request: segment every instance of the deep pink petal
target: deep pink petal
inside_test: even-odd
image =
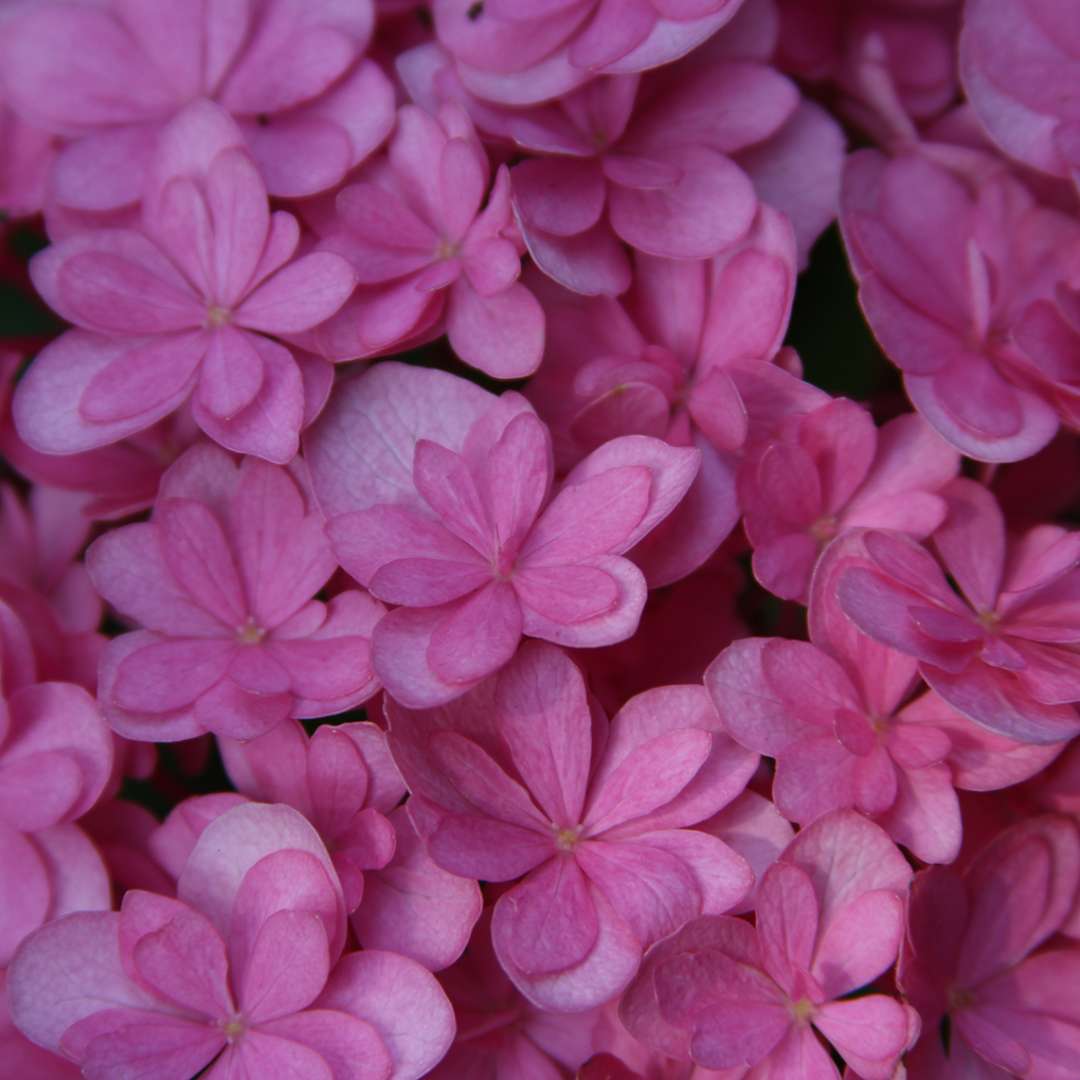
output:
[[[265,920],[259,930],[245,968],[239,996],[244,1015],[253,1023],[260,1023],[286,1016],[306,1008],[323,991],[330,968],[326,931],[318,915],[305,911],[279,910]]]
[[[595,906],[586,880],[573,857],[563,856],[553,859],[497,902],[492,921],[492,934],[497,952],[506,955],[515,968],[530,976],[551,974],[566,970],[582,962],[597,942],[598,922]]]
[[[467,685],[498,669],[510,659],[516,650],[522,634],[522,617],[521,608],[513,589],[507,582],[496,582],[481,589],[453,607],[434,630],[427,651],[427,657],[432,669],[439,678],[451,684]]]

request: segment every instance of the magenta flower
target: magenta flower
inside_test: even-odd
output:
[[[0,971],[7,968],[20,942],[45,923],[76,911],[107,910],[111,904],[110,875],[96,847],[78,825],[65,823],[25,833],[0,822]]]
[[[117,611],[146,628],[110,640],[102,662],[99,696],[113,728],[128,737],[165,741],[190,738],[209,730],[243,739],[262,734],[288,717],[324,716],[339,712],[368,698],[379,689],[369,664],[369,639],[383,609],[365,593],[349,589],[325,603],[311,598],[330,578],[336,566],[318,514],[310,509],[304,492],[289,471],[249,458],[238,465],[222,450],[205,444],[188,451],[164,476],[152,521],[110,531],[91,546],[86,561],[96,588]]]
[[[6,698],[0,696],[0,829],[12,829],[28,833],[77,820],[98,801],[110,780],[113,767],[113,739],[95,702],[83,688],[69,683],[47,682],[19,686],[10,684],[11,675],[8,626],[0,629],[0,652],[3,656]],[[0,621],[8,620],[10,609],[0,608]]]
[[[801,831],[779,861],[766,872],[758,896],[755,928],[738,919],[718,915],[695,920],[652,949],[619,1008],[623,1021],[636,1037],[665,1054],[711,1069],[732,1070],[732,1077],[797,1077],[818,1080],[840,1077],[815,1031],[838,1049],[850,1067],[867,1080],[890,1080],[902,1052],[918,1038],[918,1014],[893,998],[878,993],[842,1001],[843,996],[869,983],[894,963],[903,935],[904,898],[912,875],[909,866],[882,830],[853,811],[838,811]]]
[[[754,548],[753,569],[758,581],[777,596],[805,603],[813,569],[823,548],[835,535],[855,526],[896,529],[921,539],[934,531],[945,518],[947,506],[937,492],[958,474],[960,458],[918,414],[899,416],[878,430],[867,410],[846,399],[837,399],[803,416],[793,415],[782,425],[778,437],[744,460],[738,478],[739,503],[743,511],[743,529]]]
[[[295,455],[305,411],[305,386],[295,356],[269,335],[302,332],[331,316],[354,288],[353,272],[339,256],[315,252],[293,260],[300,234],[295,219],[284,211],[270,212],[263,181],[226,112],[203,101],[185,108],[161,135],[143,202],[143,231],[115,229],[79,233],[48,248],[33,260],[32,274],[38,290],[55,309],[79,327],[45,347],[15,391],[13,411],[18,432],[37,450],[65,455],[114,442],[150,426],[191,398],[194,419],[207,434],[228,448],[284,464]]]
[[[1073,1071],[1080,1052],[1080,1000],[1074,992],[1080,967],[1080,952],[1074,947],[1053,947],[1052,938],[1069,916],[1080,884],[1080,835],[1074,822],[1062,817],[1042,816],[1018,824],[999,834],[960,872],[948,867],[934,867],[918,873],[912,886],[907,933],[897,973],[898,984],[922,1015],[924,1036],[909,1058],[910,1075],[965,1080],[970,1077],[1026,1076],[1064,1079]],[[943,1020],[949,1025],[949,1042],[942,1041]]]
[[[1046,333],[1039,325],[1027,326],[1030,342],[1019,332],[1033,305],[1055,300],[1057,288],[1073,279],[1080,226],[1073,216],[1037,203],[1029,191],[1004,170],[994,169],[978,183],[954,175],[925,156],[911,153],[890,161],[875,151],[862,151],[848,159],[841,210],[847,248],[860,288],[860,303],[877,338],[904,375],[905,389],[914,405],[947,440],[968,456],[987,461],[1015,461],[1032,455],[1052,439],[1060,420],[1076,423],[1075,360],[1043,363],[1040,345]],[[1024,350],[1034,341],[1033,355]]]
[[[1075,85],[1080,76],[1080,38],[1076,33],[1075,12],[1066,0],[967,0],[960,42],[960,73],[969,101],[986,130],[1007,153],[1034,168],[1058,176],[1075,175],[1080,168],[1080,109],[1073,95],[1061,92],[1063,87]]]
[[[526,243],[538,266],[566,288],[592,295],[622,293],[631,283],[631,267],[620,240],[635,249],[666,258],[706,258],[717,254],[747,234],[759,205],[752,180],[731,156],[771,137],[793,114],[799,99],[794,85],[766,65],[722,61],[662,86],[635,110],[639,80],[634,75],[597,80],[546,111],[531,127],[521,124],[511,130],[518,144],[546,156],[529,159],[511,170],[514,204]]]
[[[917,660],[876,642],[859,631],[836,603],[837,583],[848,567],[868,558],[857,533],[831,545],[814,578],[809,615],[810,643],[774,638],[745,638],[730,645],[710,666],[704,680],[727,730],[742,745],[777,759],[772,794],[783,816],[804,825],[835,809],[854,808],[871,817],[893,838],[926,862],[951,862],[958,856],[962,837],[960,808],[954,788],[989,789],[1013,784],[1043,768],[1060,750],[1060,744],[1031,747],[996,736],[958,714],[932,692],[908,701],[916,683]]]
[[[35,126],[70,140],[61,150],[52,174],[52,194],[61,205],[85,211],[109,210],[138,202],[161,129],[193,99],[212,98],[235,118],[272,194],[289,197],[305,196],[332,187],[381,143],[393,127],[393,89],[376,64],[361,57],[373,30],[374,12],[370,0],[342,5],[320,0],[298,5],[287,0],[260,0],[258,4],[184,6],[167,11],[117,0],[90,5],[50,0],[27,7],[4,26],[1,66],[7,97],[20,116]]]
[[[737,13],[743,0],[636,0],[629,6],[619,0],[569,0],[553,3],[548,0],[487,0],[480,10],[466,0],[435,0],[433,11],[438,39],[456,57],[461,78],[477,96],[512,105],[531,104],[560,96],[599,74],[637,72],[670,62],[699,45]]]
[[[368,722],[319,727],[309,740],[300,724],[287,722],[247,744],[221,738],[221,751],[231,779],[238,789],[255,799],[293,805],[315,825],[333,858],[357,940],[366,948],[382,948],[413,958],[433,971],[453,963],[464,949],[483,905],[477,882],[445,872],[430,859],[401,802],[406,789],[389,750],[383,730]]]
[[[136,890],[126,893],[120,912],[78,913],[50,924],[24,941],[8,973],[14,1023],[33,1041],[78,1063],[90,1080],[149,1072],[160,1080],[185,1080],[213,1063],[209,1076],[219,1080],[237,1075],[300,1076],[321,1080],[354,1075],[359,1080],[408,1080],[423,1075],[445,1052],[455,1032],[451,1007],[433,977],[415,962],[378,950],[340,957],[345,939],[345,916],[340,887],[325,849],[304,817],[288,807],[250,804],[236,808],[209,825],[184,867],[176,900]]]
[[[391,747],[415,800],[438,816],[427,833],[430,855],[448,871],[488,881],[518,882],[495,902],[491,936],[501,965],[517,988],[539,1008],[574,1013],[605,1003],[630,981],[645,947],[697,915],[729,910],[749,892],[753,875],[744,859],[714,836],[688,827],[708,818],[742,791],[757,760],[726,737],[701,687],[661,687],[632,699],[615,717],[606,733],[599,714],[591,715],[583,678],[568,657],[552,645],[529,643],[508,668],[457,703],[438,711],[412,712],[390,704]]]
[[[945,568],[959,586],[960,595],[949,586],[941,566],[920,544],[894,533],[868,531],[861,539],[869,558],[844,570],[836,584],[840,606],[866,634],[919,660],[919,673],[952,707],[992,731],[1023,742],[1052,743],[1080,732],[1080,657],[1074,644],[1080,635],[1073,598],[1080,583],[1080,534],[1049,525],[1037,526],[1007,547],[1003,516],[992,495],[976,483],[960,478],[943,491],[950,506],[949,517],[933,538]]]
[[[454,699],[511,659],[523,635],[589,648],[622,640],[634,633],[647,592],[643,575],[623,555],[669,514],[690,486],[699,464],[698,450],[673,448],[653,438],[631,437],[610,441],[583,461],[549,501],[553,467],[548,431],[518,394],[498,398],[454,376],[392,363],[379,365],[339,391],[307,441],[307,457],[318,499],[329,520],[327,530],[343,568],[385,602],[401,605],[378,624],[373,640],[374,667],[390,693],[409,707],[426,707]]]
[[[310,336],[313,347],[336,360],[404,348],[406,343],[437,336],[444,322],[451,346],[464,362],[499,379],[517,379],[536,371],[544,345],[544,314],[531,292],[517,281],[521,268],[520,244],[510,208],[510,185],[505,168],[500,168],[489,192],[491,168],[486,153],[467,115],[458,106],[446,105],[435,118],[412,104],[403,107],[385,159],[376,161],[337,195],[335,217],[323,227],[322,248],[342,255],[351,263],[361,287],[336,316]]]
[[[763,205],[748,235],[713,260],[670,260],[635,254],[633,289],[618,300],[607,297],[582,298],[536,276],[533,286],[549,318],[544,365],[527,386],[527,395],[552,431],[557,471],[566,472],[606,440],[633,433],[662,438],[674,446],[695,446],[702,453],[702,466],[680,507],[632,553],[653,587],[668,584],[700,566],[716,549],[737,522],[733,453],[746,440],[749,419],[737,385],[741,370],[771,360],[779,350],[790,313],[796,270],[795,238],[783,216]]]

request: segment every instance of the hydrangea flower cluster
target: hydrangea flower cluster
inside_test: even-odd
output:
[[[1074,1080],[1080,1073],[1080,344],[1080,18],[1069,0],[0,0],[0,1076],[28,1080],[415,1080]]]

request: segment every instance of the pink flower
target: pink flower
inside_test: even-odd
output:
[[[345,916],[340,887],[327,854],[310,825],[290,807],[249,804],[235,808],[209,825],[183,868],[176,900],[137,890],[127,892],[120,912],[78,913],[49,924],[25,941],[8,972],[11,1009],[16,1025],[35,1042],[78,1063],[89,1080],[100,1080],[147,1070],[161,1080],[185,1080],[213,1062],[209,1076],[219,1080],[239,1074],[368,1080],[408,1080],[423,1075],[445,1052],[455,1031],[451,1009],[433,976],[413,961],[377,950],[340,957],[345,939]]]
[[[380,158],[337,194],[335,217],[323,226],[322,248],[343,255],[351,264],[361,286],[337,316],[309,336],[314,348],[334,359],[349,359],[402,348],[409,342],[437,336],[444,321],[452,348],[467,363],[497,378],[520,378],[533,373],[540,361],[544,337],[544,315],[533,295],[517,281],[520,271],[520,248],[512,218],[507,171],[502,166],[489,193],[490,164],[468,116],[458,106],[444,106],[436,117],[415,106],[404,106],[385,160]]]
[[[956,42],[959,0],[916,0],[910,3],[881,0],[780,0],[781,32],[777,61],[784,70],[810,81],[834,83],[842,95],[835,106],[883,146],[919,140],[917,124],[929,122],[953,103],[957,93]]]
[[[1007,153],[1034,168],[1059,176],[1076,175],[1080,168],[1080,107],[1073,96],[1060,90],[1080,80],[1080,38],[1076,31],[1075,14],[1067,0],[966,0],[960,46],[960,67],[963,84],[971,105],[989,134]]]
[[[895,529],[922,539],[943,522],[947,504],[936,492],[958,474],[959,457],[921,417],[912,414],[895,418],[878,431],[868,411],[853,402],[840,398],[805,415],[792,415],[781,427],[777,438],[743,461],[737,481],[744,529],[754,549],[753,566],[756,579],[777,596],[805,603],[813,569],[824,544],[846,529],[858,526]]]
[[[901,1054],[916,1039],[919,1027],[916,1013],[889,996],[872,994],[845,1001],[840,998],[872,981],[894,962],[903,934],[904,900],[912,870],[882,830],[853,811],[837,811],[801,831],[778,862],[766,872],[757,900],[756,929],[741,920],[717,915],[695,920],[648,952],[641,972],[622,1000],[620,1015],[632,1034],[663,1053],[711,1069],[733,1070],[732,1077],[798,1077],[815,1080],[840,1077],[814,1029],[838,1049],[850,1067],[867,1080],[889,1080]]]
[[[366,948],[383,948],[412,958],[436,971],[454,962],[465,947],[483,903],[476,882],[445,872],[431,860],[401,804],[406,788],[392,759],[383,731],[370,722],[320,726],[309,740],[300,724],[287,722],[247,744],[222,738],[219,745],[231,779],[239,790],[258,800],[286,803],[301,811],[315,825],[334,860],[357,939]]]
[[[187,452],[164,476],[152,521],[110,531],[91,546],[86,561],[95,586],[111,606],[146,628],[111,640],[103,659],[99,695],[112,726],[127,737],[166,741],[189,738],[209,730],[246,739],[263,733],[287,718],[330,715],[363,701],[379,689],[368,662],[370,632],[382,614],[382,607],[358,589],[340,593],[327,603],[310,599],[333,574],[335,563],[318,514],[309,509],[304,491],[287,470],[249,458],[238,465],[223,451],[206,443]]]
[[[170,120],[192,100],[211,97],[235,118],[272,194],[289,197],[305,196],[332,187],[382,142],[393,126],[393,89],[375,63],[360,59],[373,30],[374,12],[369,0],[342,5],[320,0],[298,5],[287,0],[260,0],[256,4],[183,6],[164,12],[151,5],[111,0],[91,5],[48,0],[28,6],[4,27],[2,61],[7,96],[19,115],[38,128],[67,138],[52,174],[52,194],[61,205],[85,211],[111,210],[139,201],[157,137]]]
[[[1068,738],[1080,731],[1080,657],[1074,644],[1079,634],[1074,596],[1080,583],[1080,534],[1049,525],[1037,526],[1007,548],[1004,519],[992,495],[974,482],[960,478],[943,491],[949,504],[949,517],[932,538],[944,564],[959,588],[960,596],[949,585],[939,563],[919,544],[896,533],[868,532],[861,538],[869,558],[842,571],[836,587],[840,605],[865,633],[919,660],[920,675],[954,708],[991,731],[1025,742],[1049,743]]]
[[[742,790],[757,761],[725,737],[701,687],[663,687],[636,697],[619,711],[606,733],[601,714],[591,715],[582,677],[568,657],[552,645],[529,643],[508,668],[461,701],[441,710],[414,713],[390,704],[391,748],[416,801],[438,814],[427,840],[431,856],[448,871],[488,881],[519,882],[499,897],[492,917],[492,940],[501,965],[517,988],[539,1008],[575,1013],[604,1003],[630,982],[645,947],[699,914],[727,911],[748,893],[753,877],[744,859],[715,837],[689,827],[711,816]]]
[[[1048,331],[1037,324],[1028,328],[1029,338],[1018,332],[1032,305],[1055,299],[1058,287],[1076,278],[1080,227],[1073,217],[1036,202],[1028,190],[1001,168],[977,181],[956,176],[922,155],[908,154],[890,161],[874,151],[861,151],[848,160],[840,214],[848,250],[860,288],[860,302],[883,349],[903,372],[905,388],[914,405],[947,440],[968,456],[987,461],[1015,461],[1035,453],[1050,441],[1061,418],[1073,423],[1076,414],[1075,365],[1057,355],[1043,370],[1040,344]],[[1033,356],[1024,350],[1034,343]]]
[[[82,511],[88,500],[85,496],[38,485],[32,488],[26,503],[22,502],[10,486],[5,485],[0,488],[0,540],[5,556],[5,565],[0,566],[0,579],[13,586],[30,587],[47,599],[64,629],[71,634],[95,634],[101,621],[102,605],[90,582],[84,565],[76,559],[89,535],[91,522]]]
[[[442,44],[457,58],[460,77],[475,95],[511,105],[531,104],[562,95],[599,74],[635,72],[665,64],[690,51],[730,20],[741,7],[742,0],[635,0],[629,4],[616,0],[538,0],[486,0],[480,9],[468,0],[436,0],[433,6],[436,31]]]
[[[53,825],[27,834],[0,822],[0,971],[6,968],[21,941],[45,923],[76,911],[107,910],[111,904],[111,888],[109,874],[98,850],[80,827],[70,823]]]
[[[763,205],[749,233],[722,255],[708,261],[662,259],[636,253],[634,287],[618,300],[607,297],[582,298],[536,276],[533,286],[548,315],[549,330],[544,364],[525,391],[544,420],[551,425],[557,470],[565,472],[607,440],[632,433],[662,438],[674,446],[695,446],[702,454],[702,467],[680,507],[632,553],[654,588],[668,584],[695,569],[716,550],[738,520],[734,480],[735,452],[747,438],[748,416],[737,385],[742,370],[771,360],[779,350],[790,313],[796,270],[795,237],[783,216]]]
[[[526,244],[540,268],[565,287],[591,295],[621,293],[631,284],[630,264],[620,242],[653,255],[679,259],[712,257],[741,239],[753,223],[759,202],[751,179],[731,156],[771,137],[794,114],[799,97],[792,83],[764,64],[722,61],[661,85],[634,109],[640,93],[637,76],[623,76],[595,81],[537,117],[531,126],[522,123],[510,130],[518,144],[545,155],[525,161],[511,171],[514,203]]]
[[[810,643],[774,638],[745,638],[730,645],[710,666],[704,680],[728,732],[742,745],[777,759],[772,795],[784,816],[805,825],[834,809],[855,808],[867,815],[924,862],[951,862],[959,854],[962,836],[960,809],[954,788],[990,789],[1015,783],[1044,767],[1060,750],[1060,744],[1032,747],[993,735],[958,714],[932,692],[909,701],[916,684],[916,660],[872,640],[859,631],[836,603],[837,582],[848,567],[868,558],[857,533],[833,543],[815,575],[809,610]]]
[[[642,436],[611,440],[581,463],[548,501],[553,469],[548,431],[518,394],[495,398],[474,385],[447,374],[390,363],[377,366],[338,392],[306,443],[315,492],[329,520],[327,531],[342,566],[381,599],[400,606],[379,623],[373,639],[374,665],[387,690],[405,705],[425,707],[453,700],[512,658],[523,635],[589,648],[622,640],[634,633],[647,592],[643,575],[624,554],[671,512],[693,480],[701,455]]]
[[[112,443],[150,426],[190,399],[198,426],[222,445],[284,464],[295,455],[305,411],[305,386],[295,356],[267,335],[302,332],[334,314],[352,290],[355,280],[345,261],[328,253],[312,253],[292,261],[300,235],[295,219],[284,211],[270,212],[263,182],[234,124],[220,108],[204,101],[187,107],[161,135],[143,204],[143,231],[116,229],[79,233],[45,250],[32,263],[35,285],[50,304],[79,327],[44,348],[16,390],[12,407],[18,432],[38,451],[68,454]]]
[[[909,1058],[910,1075],[955,1080],[986,1076],[1068,1077],[1080,1053],[1080,1001],[1074,991],[1080,971],[1080,949],[1045,946],[1070,914],[1080,883],[1080,835],[1075,824],[1062,817],[1044,816],[1025,821],[999,834],[962,872],[939,866],[918,873],[911,888],[907,933],[898,968],[898,984],[922,1014],[924,1035]],[[946,1044],[941,1034],[946,1023],[950,1034]]]
[[[113,764],[113,739],[92,697],[80,686],[58,682],[47,682],[21,686],[0,700],[0,826],[28,833],[77,820],[98,801],[110,780]],[[4,678],[10,677],[9,656],[4,655]],[[7,618],[7,610],[0,610],[0,620]]]

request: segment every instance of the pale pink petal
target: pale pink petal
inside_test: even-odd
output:
[[[300,332],[321,323],[337,312],[353,290],[355,282],[354,274],[343,259],[329,252],[315,252],[294,261],[261,284],[246,297],[234,313],[235,323],[248,329],[279,335]]]
[[[904,934],[904,898],[893,891],[867,891],[844,905],[838,916],[823,926],[816,948],[811,972],[818,980],[827,998],[837,998],[869,983],[894,963]]]
[[[228,811],[210,823],[198,839],[178,882],[178,895],[209,917],[223,931],[228,931],[235,902],[245,876],[265,856],[280,852],[312,857],[325,873],[323,889],[336,899],[338,914],[337,924],[326,927],[332,953],[336,954],[344,940],[345,922],[344,906],[333,865],[319,836],[303,816],[288,806],[245,803]],[[289,887],[298,890],[306,883],[304,879],[283,877],[278,883],[288,896]]]
[[[197,603],[220,620],[227,627],[238,627],[243,624],[247,608],[242,586],[228,541],[220,523],[205,504],[186,499],[166,499],[156,510],[154,523],[159,529],[164,557],[172,575]]]
[[[387,949],[418,961],[430,970],[440,970],[458,959],[482,910],[482,898],[477,882],[442,870],[430,857],[403,808],[389,815],[397,837],[395,856],[390,864],[379,871],[366,874],[363,903],[352,916],[352,925],[358,939],[366,948]]]
[[[583,680],[578,670],[561,651],[546,645],[526,644],[519,652],[516,660],[501,673],[496,693],[500,732],[507,744],[514,762],[527,787],[551,820],[571,828],[581,819],[590,765],[592,726]]]
[[[614,231],[631,246],[651,254],[671,258],[702,258],[714,255],[740,238],[750,227],[757,209],[757,200],[751,183],[744,172],[729,159],[712,150],[699,146],[668,150],[667,158],[682,169],[683,177],[671,190],[649,191],[613,186],[609,196],[609,215]]]
[[[340,1010],[371,1024],[382,1037],[393,1059],[393,1080],[415,1080],[431,1070],[447,1051],[454,1037],[455,1025],[452,1007],[434,977],[416,962],[394,954],[375,949],[350,954],[337,964],[317,1007]]]
[[[306,1008],[323,991],[330,968],[326,931],[318,915],[298,910],[278,910],[263,922],[255,939],[243,973],[239,997],[244,1014],[252,1023],[260,1023],[286,1016]]]
[[[379,1031],[366,1021],[340,1010],[308,1009],[303,1012],[260,1024],[260,1031],[304,1046],[315,1051],[329,1067],[334,1080],[388,1080],[393,1074],[393,1061],[389,1050]]]
[[[898,1059],[908,1045],[910,1036],[907,1012],[894,998],[874,994],[851,1001],[830,1001],[815,1013],[814,1024],[829,1040],[852,1066],[859,1069],[859,1075],[871,1080],[885,1080],[892,1076]]]
[[[466,686],[498,669],[510,659],[516,650],[522,634],[522,611],[513,589],[508,583],[498,582],[487,586],[452,606],[434,629],[427,650],[428,661],[438,678],[448,683]]]
[[[539,365],[543,353],[544,333],[544,313],[537,300],[525,286],[517,282],[492,296],[483,296],[462,279],[452,287],[446,315],[448,336],[452,347],[461,359],[471,366],[499,379],[516,379],[531,375]]]
[[[403,494],[411,491],[414,447],[419,439],[428,438],[451,450],[459,449],[471,425],[494,403],[491,395],[472,383],[445,373],[392,362],[375,365],[358,378],[341,386],[313,429],[305,437],[306,455],[321,508],[329,518],[373,505],[400,502]]]
[[[295,457],[299,444],[299,433],[304,417],[304,387],[297,364],[291,353],[283,345],[257,334],[249,334],[247,339],[259,354],[263,364],[264,380],[260,391],[251,403],[236,415],[223,419],[210,414],[196,399],[193,410],[196,423],[213,439],[226,448],[242,454],[251,454],[277,464],[286,464]]]
[[[24,942],[7,972],[7,993],[12,1018],[21,1031],[39,1045],[58,1050],[65,1031],[74,1024],[106,1008],[154,1009],[159,1003],[130,980],[122,969],[118,939],[119,916],[111,912],[86,912],[69,915],[42,928]]]
[[[214,417],[225,420],[240,412],[250,404],[262,388],[264,377],[263,362],[249,335],[226,324],[208,335],[209,346],[201,364],[196,395],[199,404]]]
[[[694,778],[710,754],[712,747],[711,733],[695,729],[686,729],[659,736],[634,749],[605,779],[603,784],[593,790],[585,816],[591,834],[596,835],[646,816],[670,803]]]

